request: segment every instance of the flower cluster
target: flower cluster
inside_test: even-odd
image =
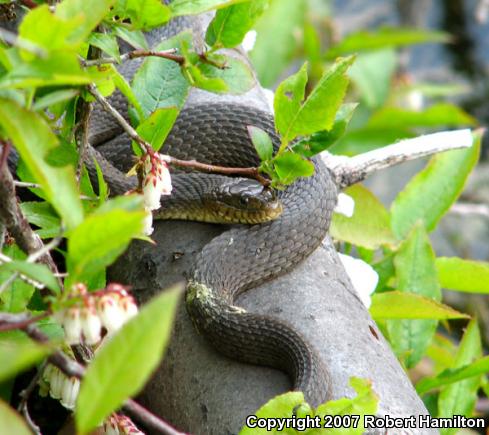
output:
[[[145,435],[134,424],[129,417],[122,415],[114,414],[104,422],[103,429],[103,433],[106,435]]]
[[[56,312],[55,317],[63,327],[65,332],[65,337],[68,344],[73,345],[83,342],[89,345],[94,345],[101,341],[102,328],[105,328],[109,334],[117,330],[126,322],[137,314],[138,309],[133,297],[129,295],[126,288],[122,285],[113,283],[108,285],[106,288],[100,291],[89,293],[84,284],[77,284],[72,290],[71,297],[76,303],[63,310]]]
[[[48,363],[42,375],[42,380],[49,385],[49,393],[52,398],[59,399],[62,405],[68,409],[72,410],[74,409],[80,386],[80,380],[74,377],[68,378],[60,369]]]
[[[147,153],[141,157],[139,164],[137,166],[140,185],[140,189],[143,195],[144,206],[147,214],[144,225],[144,234],[149,235],[153,232],[152,223],[152,216],[151,211],[159,209],[162,206],[160,200],[162,195],[170,195],[172,190],[171,178],[167,162],[164,159],[161,154],[154,152],[152,153]]]

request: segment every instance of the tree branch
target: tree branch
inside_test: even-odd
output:
[[[14,182],[13,178],[5,163],[7,153],[9,152],[10,145],[5,142],[0,141],[2,145],[2,155],[0,159],[0,219],[3,223],[10,234],[16,241],[19,247],[25,252],[30,255],[40,251],[43,255],[38,259],[45,264],[54,272],[58,272],[56,265],[48,252],[42,251],[43,243],[37,234],[33,231],[19,206],[16,198]]]
[[[352,157],[340,156],[334,156],[329,153],[322,153],[323,159],[333,175],[338,186],[343,188],[364,180],[367,176],[379,170],[399,164],[406,161],[415,159],[446,151],[463,148],[467,148],[472,146],[473,140],[472,132],[468,129],[436,133],[423,136],[412,139],[403,140],[397,143]],[[482,134],[484,130],[480,129],[475,132]]]

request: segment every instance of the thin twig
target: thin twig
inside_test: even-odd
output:
[[[333,175],[337,184],[340,188],[347,187],[363,180],[369,175],[379,170],[396,165],[403,162],[450,150],[472,147],[473,139],[472,132],[468,129],[436,133],[411,139],[403,140],[397,143],[352,157],[340,156],[334,156],[326,152],[322,154],[323,159]],[[480,129],[478,131],[481,135],[484,130]]]
[[[116,64],[121,63],[127,60],[132,59],[144,57],[158,57],[174,61],[181,65],[183,65],[185,61],[184,57],[176,54],[176,49],[162,50],[163,51],[137,49],[124,54],[119,57],[120,58],[110,57],[102,58],[90,60],[80,59],[82,66],[88,67],[92,66],[96,66],[106,64]]]
[[[35,316],[31,316],[27,314],[21,313],[23,314],[0,313],[0,332],[3,332],[18,329],[23,329],[29,325],[37,322],[51,315],[51,311],[46,311],[39,315]]]
[[[41,185],[37,183],[25,182],[14,180],[14,186],[24,188],[41,188]]]
[[[37,7],[39,5],[32,0],[21,0],[21,3],[25,6],[31,9],[33,9]]]
[[[214,173],[218,173],[228,175],[239,175],[254,178],[265,186],[271,183],[259,173],[258,168],[253,167],[241,168],[225,167],[202,163],[192,160],[181,160],[168,155],[162,155],[162,158],[168,163],[175,166],[190,168],[205,172]],[[154,152],[150,144],[140,137],[136,131],[110,103],[99,92],[94,85],[89,85],[88,90],[108,113],[112,115],[130,137],[133,140],[138,143],[144,153],[152,154]]]
[[[78,151],[79,153],[78,162],[76,172],[76,178],[80,184],[83,163],[85,159],[86,150],[89,145],[89,123],[92,110],[92,103],[82,101],[79,102],[80,106],[80,134],[77,134]]]
[[[178,431],[168,424],[131,399],[128,399],[121,408],[131,417],[135,419],[157,432],[166,435],[185,435]],[[59,368],[65,374],[70,377],[75,377],[81,380],[85,373],[85,367],[74,360],[70,359],[67,355],[57,349],[55,352],[48,357],[48,362]],[[30,324],[23,328],[29,337],[38,342],[43,343],[49,342],[49,338],[34,324]]]

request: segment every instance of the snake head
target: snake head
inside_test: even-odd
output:
[[[243,178],[230,178],[227,182],[220,185],[209,192],[203,200],[208,208],[212,213],[216,215],[221,222],[252,224],[265,222],[276,219],[283,211],[282,205],[274,191],[267,188],[255,180]]]

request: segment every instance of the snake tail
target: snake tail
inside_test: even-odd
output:
[[[223,354],[230,358],[239,360],[246,363],[268,366],[284,371],[294,383],[293,389],[303,392],[306,399],[311,405],[316,407],[331,397],[331,384],[329,373],[310,346],[291,326],[284,322],[278,322],[276,318],[250,313],[242,308],[227,304],[220,297],[216,297],[213,290],[201,283],[190,281],[187,289],[186,304],[195,327],[215,347]]]

